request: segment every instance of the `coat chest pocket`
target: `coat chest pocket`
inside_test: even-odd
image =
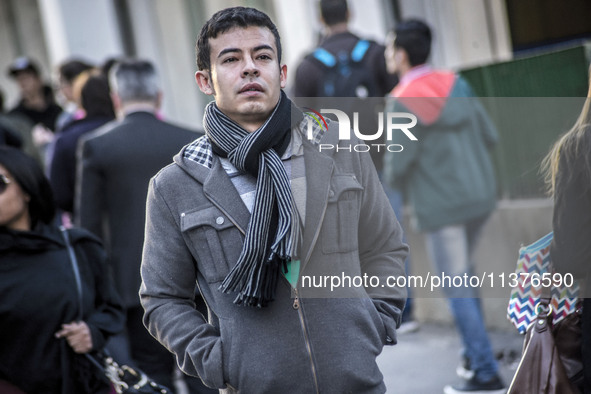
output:
[[[196,257],[199,270],[209,284],[223,280],[237,260],[242,247],[243,241],[240,231],[218,208],[212,206],[206,208],[194,210],[181,214],[181,230],[190,243],[190,247]]]
[[[331,181],[325,217],[323,225],[322,246],[324,253],[348,253],[358,249],[358,233],[359,213],[361,202],[363,188],[354,175],[350,174],[339,174],[332,177]]]

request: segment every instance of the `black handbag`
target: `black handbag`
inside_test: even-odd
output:
[[[142,370],[125,365],[120,366],[108,353],[106,349],[101,351],[84,354],[87,360],[93,365],[98,376],[104,381],[111,384],[118,394],[164,394],[173,393],[170,389],[157,383],[150,378]],[[82,286],[77,259],[73,248],[70,241],[68,231],[64,227],[60,227],[68,251],[69,257],[76,282],[78,296],[79,310],[79,320],[82,320],[82,312],[83,308],[82,299]]]
[[[538,314],[533,324],[528,328],[524,342],[524,349],[522,357],[507,394],[579,394],[582,386],[582,381],[581,326],[580,311],[571,314],[557,324],[552,326],[551,308],[549,306],[549,299],[543,297],[537,309]]]
[[[134,394],[163,394],[172,393],[169,389],[155,382],[139,369],[130,367],[126,365],[121,366],[105,351],[90,354],[86,354],[87,359],[99,370],[103,372],[105,377],[110,381],[117,393]]]

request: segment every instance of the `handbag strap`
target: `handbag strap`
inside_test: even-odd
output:
[[[81,278],[80,274],[79,267],[76,255],[71,243],[68,231],[64,226],[60,226],[60,230],[65,242],[69,256],[69,258],[74,275],[76,284],[78,299],[78,320],[82,320],[83,312],[83,308],[82,287]]]
[[[536,318],[536,327],[537,331],[545,329],[545,325],[549,316],[553,314],[551,302],[552,298],[552,288],[542,286],[541,290],[538,303],[535,308]]]

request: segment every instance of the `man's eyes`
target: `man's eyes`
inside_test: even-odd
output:
[[[264,60],[262,61],[272,60],[272,57],[269,55],[265,54],[261,54],[256,56],[256,60]],[[235,62],[239,60],[237,57],[229,57],[225,59],[224,58],[223,63],[230,63]]]

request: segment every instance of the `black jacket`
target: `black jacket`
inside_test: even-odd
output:
[[[570,144],[561,149],[560,158],[556,180],[554,199],[553,226],[554,235],[550,252],[554,267],[560,272],[573,274],[579,281],[584,292],[580,296],[583,300],[582,335],[582,346],[585,393],[591,392],[591,241],[591,128],[588,127],[576,145]]]
[[[56,339],[55,334],[63,324],[77,320],[79,310],[76,284],[68,252],[59,229],[53,226],[40,225],[35,231],[23,232],[0,228],[0,332],[0,378],[13,383],[29,394],[42,393],[74,393],[78,391],[75,381],[74,364],[77,357],[64,339]],[[119,299],[106,268],[105,254],[99,241],[84,230],[70,230],[70,238],[76,252],[83,286],[83,319],[90,328],[94,349],[102,349],[107,337],[122,330],[124,319]]]
[[[47,105],[45,109],[41,110],[30,108],[26,106],[24,100],[19,101],[16,107],[12,108],[9,112],[9,115],[19,115],[24,117],[31,121],[32,125],[40,123],[47,128],[53,131],[55,131],[57,119],[62,112],[62,108],[56,104],[53,96],[52,89],[48,86],[44,86],[43,91]]]
[[[62,131],[58,134],[53,146],[53,154],[51,160],[49,172],[49,179],[54,192],[56,203],[59,208],[67,212],[73,212],[76,174],[76,150],[78,141],[83,135],[92,131],[104,125],[114,119],[102,117],[86,118],[73,121],[65,126]]]
[[[137,112],[127,115],[121,123],[101,134],[89,137],[83,141],[78,165],[81,177],[77,181],[78,187],[75,205],[75,216],[77,223],[103,239],[113,268],[117,289],[121,295],[125,307],[135,307],[140,305],[138,293],[140,285],[140,266],[144,235],[145,209],[149,180],[162,168],[172,162],[172,158],[181,148],[201,135],[160,120],[149,112]]]
[[[397,75],[388,73],[384,55],[385,47],[372,41],[364,62],[367,66],[368,72],[374,76],[376,86],[379,90],[377,97],[382,97],[391,91],[398,81]],[[307,57],[298,65],[294,85],[294,97],[317,97],[319,86],[322,86],[322,81],[325,71],[319,64]],[[331,53],[336,54],[342,51],[346,53],[350,53],[361,38],[352,33],[348,32],[344,32],[329,36],[322,41],[320,47],[325,49]]]

